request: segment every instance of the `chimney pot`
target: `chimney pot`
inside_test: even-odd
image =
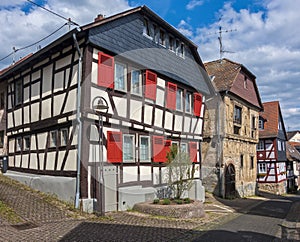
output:
[[[100,21],[105,18],[103,14],[98,14],[96,18],[95,17],[94,22],[96,22]]]

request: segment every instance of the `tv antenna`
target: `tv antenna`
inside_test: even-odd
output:
[[[219,38],[218,36],[219,44],[220,48],[219,46],[220,61],[222,60],[224,52],[225,53],[234,53],[234,52],[226,50],[224,48],[222,41],[222,33],[228,33],[230,32],[237,31],[237,29],[226,30],[222,30],[222,26],[219,26],[219,32],[218,30]]]

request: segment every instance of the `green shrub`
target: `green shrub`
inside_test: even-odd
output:
[[[191,203],[191,202],[190,198],[184,198],[184,203],[187,204]]]
[[[165,205],[170,205],[171,202],[170,199],[166,198],[164,200],[163,198],[162,204]]]
[[[174,202],[177,204],[183,204],[183,200],[179,199],[175,199]]]
[[[161,199],[156,198],[158,199],[154,199],[153,202],[153,204],[159,204],[160,200]]]

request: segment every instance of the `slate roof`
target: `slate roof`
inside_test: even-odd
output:
[[[206,69],[208,73],[211,77],[214,85],[218,92],[222,93],[225,92],[230,92],[238,96],[243,99],[247,102],[257,107],[262,111],[262,105],[258,89],[255,81],[256,77],[246,67],[239,63],[234,62],[228,59],[224,58],[225,59],[212,61],[210,62],[204,63]],[[244,85],[238,78],[240,73],[246,75],[251,81],[251,89],[245,89],[243,85]]]
[[[295,160],[300,161],[300,154],[297,150],[290,142],[286,142],[286,152],[287,158],[290,162],[291,161]]]
[[[279,123],[278,122],[281,117],[282,117],[280,108],[279,101],[270,101],[272,102],[267,102],[263,103],[263,106],[264,110],[259,113],[260,116],[266,120],[266,122],[264,122],[264,128],[263,130],[259,130],[259,138],[274,138],[278,136],[279,132],[278,127]],[[283,119],[282,122],[283,124]]]

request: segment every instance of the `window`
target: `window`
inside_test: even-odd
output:
[[[126,162],[133,162],[135,157],[135,153],[134,136],[132,135],[124,135],[123,138],[123,161]]]
[[[254,169],[254,158],[252,155],[250,158],[250,169]]]
[[[22,80],[18,80],[17,82],[16,80],[15,87],[15,104],[17,105],[22,103],[23,102],[22,98],[23,100],[22,89]]]
[[[257,150],[259,151],[264,150],[264,141],[259,141],[258,145],[257,146]]]
[[[166,45],[165,40],[165,32],[164,31],[160,29],[159,38],[159,44],[165,46]]]
[[[60,132],[60,140],[61,144],[59,145],[64,146],[66,146],[68,142],[68,130],[67,128],[65,129],[61,129]]]
[[[180,149],[182,153],[188,153],[187,147],[187,143],[181,143],[180,145]]]
[[[56,147],[57,145],[57,131],[51,131],[50,134],[50,147]]]
[[[180,42],[178,55],[183,58],[184,58],[184,45],[185,44],[181,43]]]
[[[266,163],[258,163],[258,173],[267,173],[267,168]]]
[[[281,121],[278,121],[278,130],[282,130],[282,125]]]
[[[144,19],[144,26],[143,33],[148,36],[151,37],[150,30],[149,21],[146,19]]]
[[[234,109],[234,123],[241,124],[242,122],[242,108],[237,106],[235,106]]]
[[[244,157],[241,153],[240,158],[240,167],[243,168],[244,166]]]
[[[255,116],[252,116],[251,121],[251,130],[252,128],[251,133],[251,137],[254,138],[255,138],[256,123],[256,119]]]
[[[248,77],[244,76],[244,88],[247,89],[248,87],[247,78]]]
[[[25,136],[24,139],[24,150],[30,150],[31,146],[31,137],[29,136]]]
[[[150,137],[146,136],[140,136],[140,160],[141,162],[150,161]]]
[[[0,95],[0,109],[4,109],[5,103],[5,101],[4,92],[1,92]]]
[[[115,89],[119,90],[126,91],[127,77],[127,72],[126,65],[124,64],[119,63],[115,63],[115,81],[114,83]]]
[[[282,147],[281,142],[280,140],[277,140],[278,151],[282,151]]]
[[[176,94],[176,110],[182,111],[183,110],[182,105],[183,107],[182,102],[183,90],[178,88]]]
[[[171,142],[172,148],[175,147],[176,147],[176,154],[178,152],[179,144],[179,142],[177,141],[173,141]]]
[[[158,43],[158,27],[155,25],[153,25],[153,39],[155,43]]]
[[[264,121],[262,117],[259,117],[259,123],[258,124],[259,130],[263,130],[264,128]]]
[[[169,36],[169,50],[174,51],[175,51],[175,47],[174,38],[171,36]]]
[[[185,112],[190,113],[191,113],[192,107],[192,94],[189,92],[187,92],[185,98]]]
[[[132,70],[131,73],[131,92],[135,94],[140,95],[142,94],[142,84],[141,71],[139,70]]]
[[[3,148],[4,146],[4,131],[0,131],[0,148]]]
[[[21,151],[22,149],[22,138],[21,137],[17,137],[16,142],[16,151]]]

